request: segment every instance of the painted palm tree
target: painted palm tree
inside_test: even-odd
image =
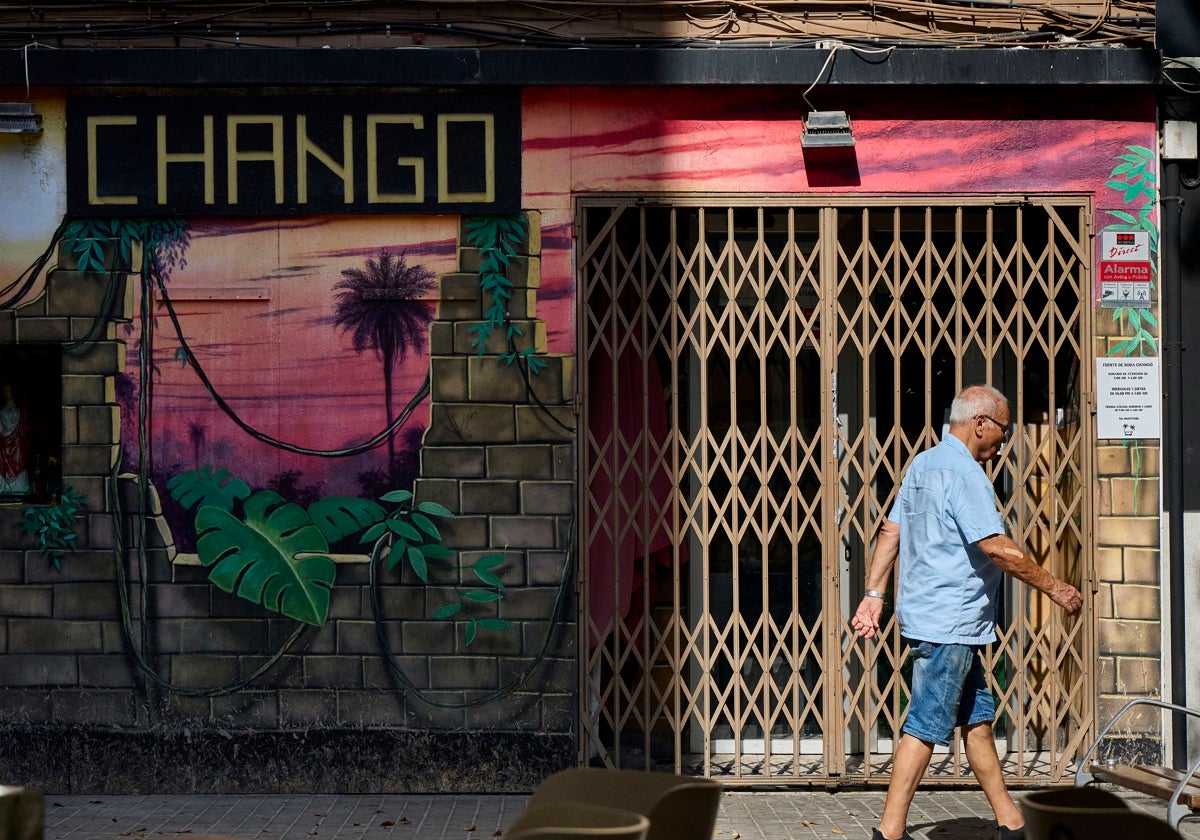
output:
[[[188,435],[193,455],[194,466],[198,470],[200,467],[200,454],[206,442],[207,436],[207,430],[205,425],[195,420],[188,420]]]
[[[396,257],[384,248],[377,259],[368,258],[364,267],[342,270],[342,279],[335,285],[336,295],[335,324],[352,334],[353,346],[360,353],[371,347],[383,365],[385,405],[388,424],[394,419],[392,384],[394,367],[412,351],[420,351],[426,339],[428,327],[433,318],[430,303],[423,297],[436,286],[435,274],[423,266],[408,264],[403,253]],[[395,454],[394,434],[388,436],[388,473],[392,471]]]

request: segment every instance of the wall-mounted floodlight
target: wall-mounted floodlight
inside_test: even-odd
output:
[[[22,103],[0,102],[0,133],[11,133],[38,134],[42,132],[42,116],[34,112],[33,107],[30,103]]]
[[[805,148],[834,147],[853,147],[855,142],[847,113],[843,111],[813,111],[808,114],[801,137],[801,145]]]

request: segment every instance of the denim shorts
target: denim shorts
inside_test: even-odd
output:
[[[995,720],[995,702],[987,685],[977,645],[943,644],[910,640],[913,666],[912,673],[911,699],[902,731],[924,741],[948,746],[956,728]]]

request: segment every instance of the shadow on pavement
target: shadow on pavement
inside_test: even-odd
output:
[[[973,816],[969,817],[958,817],[909,825],[909,833],[915,837],[924,838],[928,840],[993,840],[996,833],[996,822]]]

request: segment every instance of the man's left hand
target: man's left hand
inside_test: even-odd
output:
[[[883,602],[880,598],[866,596],[862,600],[851,621],[852,628],[863,638],[872,638],[879,630],[879,622],[882,614]]]

